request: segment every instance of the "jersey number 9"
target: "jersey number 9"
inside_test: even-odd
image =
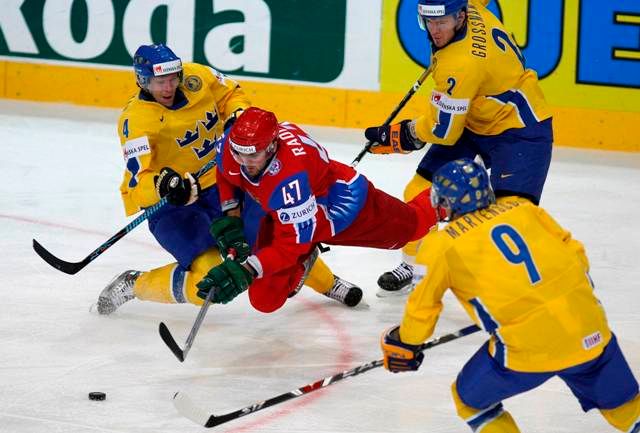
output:
[[[541,277],[534,262],[529,249],[520,234],[510,225],[503,224],[495,227],[491,230],[491,237],[493,242],[506,260],[510,263],[517,265],[524,264],[531,284],[535,284],[541,280]],[[507,243],[507,239],[511,241],[512,247]],[[515,245],[515,251],[511,248]]]

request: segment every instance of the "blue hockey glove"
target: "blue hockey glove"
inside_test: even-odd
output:
[[[394,373],[418,370],[424,358],[424,354],[419,350],[420,346],[416,345],[405,344],[400,340],[399,331],[399,326],[395,326],[386,330],[381,337],[381,347],[384,357],[384,367],[388,370]]]
[[[226,216],[215,219],[210,226],[210,232],[216,241],[220,252],[225,258],[233,248],[235,251],[235,259],[240,262],[244,262],[251,252],[251,249],[245,236],[243,230],[243,223],[241,218],[236,216]]]
[[[232,300],[241,293],[247,290],[253,279],[252,273],[239,263],[227,257],[224,262],[210,270],[201,281],[197,283],[198,290],[197,296],[205,300],[210,290],[215,290],[211,302],[226,304]]]
[[[375,127],[370,127],[365,130],[365,136],[367,140],[375,143],[369,149],[369,153],[380,154],[385,154],[398,153],[405,154],[423,148],[425,143],[414,137],[410,130],[409,124],[411,120],[404,120],[398,123],[391,125]]]

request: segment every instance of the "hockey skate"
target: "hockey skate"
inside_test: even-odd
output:
[[[404,261],[391,271],[383,273],[379,278],[377,282],[380,289],[376,294],[377,297],[385,297],[405,295],[411,292],[414,287],[413,281],[414,277],[414,267]]]
[[[363,293],[361,289],[353,284],[335,275],[334,276],[334,283],[331,289],[327,292],[324,295],[341,303],[349,307],[354,307],[358,305],[362,299]]]
[[[288,296],[290,298],[296,295],[300,290],[303,287],[304,283],[320,253],[319,248],[315,247],[310,256],[303,262],[304,272],[298,284],[295,289],[290,292]]]
[[[142,272],[132,270],[128,270],[115,277],[102,291],[99,296],[96,306],[97,310],[100,315],[108,315],[114,312],[122,305],[128,301],[135,298],[134,291],[134,284],[136,280]]]

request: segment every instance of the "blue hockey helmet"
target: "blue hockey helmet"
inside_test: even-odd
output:
[[[490,185],[488,173],[481,165],[467,158],[463,158],[449,162],[440,168],[433,174],[431,194],[431,202],[440,218],[439,207],[445,209],[449,219],[455,218],[476,210],[484,208],[495,202],[495,197]]]
[[[151,78],[157,76],[162,76],[177,72],[181,81],[182,79],[182,63],[180,58],[169,48],[163,44],[156,45],[141,45],[136,51],[133,58],[133,64],[138,85],[143,89],[147,89]]]
[[[418,12],[417,16],[419,25],[422,30],[426,30],[427,26],[427,20],[431,18],[436,18],[455,14],[461,10],[466,9],[468,4],[468,0],[418,0]]]

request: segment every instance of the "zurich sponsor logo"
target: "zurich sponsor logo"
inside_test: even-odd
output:
[[[287,223],[289,222],[291,218],[289,214],[285,212],[278,212],[280,221],[283,223]]]
[[[317,203],[314,196],[312,196],[303,203],[297,206],[288,208],[280,209],[277,212],[279,221],[284,224],[298,224],[310,220],[317,212]]]

